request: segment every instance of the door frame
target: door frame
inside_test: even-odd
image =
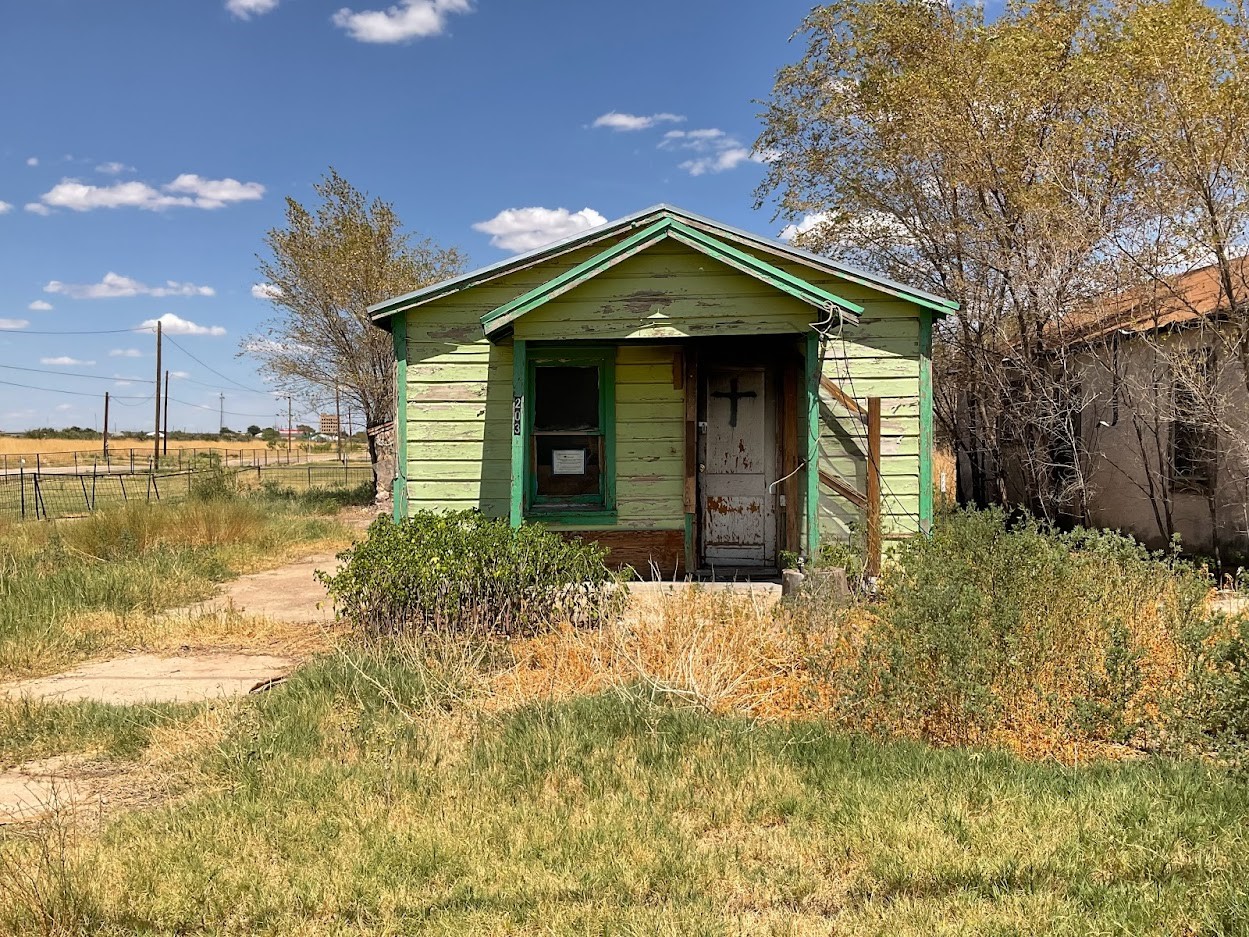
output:
[[[796,549],[800,533],[794,520],[800,515],[801,480],[799,472],[777,485],[796,465],[802,412],[795,391],[802,386],[801,335],[763,335],[740,339],[703,340],[688,344],[682,351],[686,407],[686,512],[687,560],[691,572],[710,573],[713,569],[707,562],[703,518],[703,474],[698,468],[704,452],[707,408],[707,374],[712,370],[737,368],[763,368],[768,415],[774,430],[772,439],[774,447],[766,475],[771,492],[764,495],[769,498],[771,555],[765,558],[765,565],[735,567],[717,564],[716,572],[764,575],[779,570],[781,553]]]

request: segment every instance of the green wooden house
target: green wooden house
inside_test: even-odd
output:
[[[614,561],[667,577],[705,571],[725,574],[776,569],[785,551],[814,556],[821,542],[846,539],[857,526],[879,542],[928,530],[932,516],[932,402],[930,350],[934,318],[957,308],[948,300],[662,204],[522,255],[376,305],[369,310],[376,325],[392,331],[397,360],[395,517],[417,510],[474,508],[517,524],[534,521],[603,543]]]

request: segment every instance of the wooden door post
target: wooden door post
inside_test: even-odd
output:
[[[882,547],[881,513],[881,398],[872,396],[867,402],[868,462],[866,484],[866,546],[865,569],[866,575],[874,577],[880,575]]]

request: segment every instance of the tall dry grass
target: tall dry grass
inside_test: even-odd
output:
[[[7,454],[80,453],[97,454],[101,453],[101,443],[88,440],[50,439],[37,439],[22,437],[0,436],[0,455]],[[235,452],[241,449],[246,452],[266,450],[267,445],[263,443],[210,440],[186,440],[170,439],[167,446],[171,450],[186,450],[191,449]],[[141,451],[149,455],[153,447],[152,439],[148,438],[110,436],[110,448],[119,453],[135,448],[137,454]]]
[[[352,533],[329,516],[304,514],[297,504],[229,499],[175,503],[132,503],[72,521],[12,524],[0,529],[0,676],[25,676],[52,671],[153,630],[144,623],[159,611],[209,598],[220,582],[236,575],[280,565],[302,552],[331,553],[351,543]]]
[[[818,718],[847,729],[947,745],[990,745],[1028,757],[1077,762],[1090,758],[1128,758],[1174,745],[1202,647],[1234,631],[1234,623],[1209,615],[1210,579],[1204,572],[1170,558],[1156,556],[1115,535],[1050,533],[1033,526],[1012,527],[1000,514],[947,517],[938,536],[903,550],[877,598],[845,604],[814,592],[776,606],[754,597],[694,589],[636,597],[624,620],[594,631],[566,627],[509,645],[515,665],[493,678],[493,705],[504,707],[629,687],[706,710],[768,719]]]
[[[508,707],[540,700],[561,700],[620,687],[642,688],[649,696],[682,702],[716,714],[738,713],[755,717],[790,718],[824,711],[827,707],[826,693],[806,663],[804,646],[781,616],[774,615],[774,598],[706,590],[696,587],[634,596],[626,614],[616,622],[591,630],[564,626],[537,636],[508,643],[513,664],[492,678],[490,705]]]

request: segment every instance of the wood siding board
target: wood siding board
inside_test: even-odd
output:
[[[932,373],[932,336],[933,314],[924,309],[919,316],[920,339],[919,362],[919,393],[920,401],[919,424],[919,450],[918,455],[920,487],[918,509],[920,530],[926,535],[931,533],[934,513],[933,466],[933,396]]]

